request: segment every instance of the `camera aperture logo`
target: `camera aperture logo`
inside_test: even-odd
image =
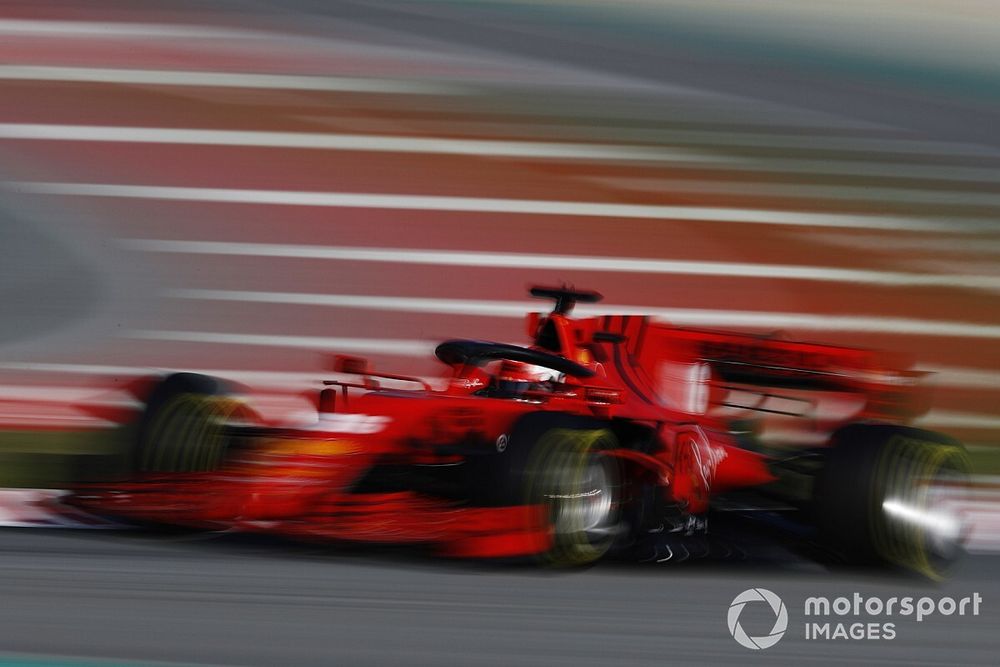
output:
[[[735,597],[730,606],[727,617],[730,634],[743,647],[754,650],[766,649],[778,643],[785,633],[788,625],[788,613],[785,605],[779,596],[769,590],[761,588],[752,588],[744,591]],[[775,618],[774,624],[769,634],[761,636],[749,636],[743,628],[740,622],[740,618],[748,604],[755,602],[763,602],[767,605],[751,605],[751,609],[759,608],[763,610],[769,607]]]

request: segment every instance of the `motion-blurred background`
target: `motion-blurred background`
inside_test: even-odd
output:
[[[276,407],[324,373],[327,351],[369,354],[378,368],[426,375],[438,372],[429,352],[437,339],[456,336],[519,341],[529,283],[569,283],[605,293],[601,311],[648,313],[682,324],[762,331],[911,353],[937,389],[933,408],[919,423],[965,440],[981,473],[1000,472],[993,447],[1000,443],[1000,21],[992,0],[843,2],[626,0],[164,1],[0,2],[0,409],[2,480],[6,485],[45,484],[84,441],[38,437],[37,430],[78,433],[104,424],[72,405],[150,368],[191,368],[232,377],[272,394]]]
[[[438,372],[428,351],[435,340],[451,335],[520,341],[527,284],[564,282],[604,292],[602,311],[649,312],[679,323],[767,331],[912,353],[938,388],[934,408],[922,422],[978,446],[997,443],[1000,388],[1000,223],[1000,49],[992,2],[868,3],[577,1],[122,2],[0,3],[0,372],[0,422],[85,426],[89,418],[63,406],[96,379],[123,378],[152,367],[216,370],[257,385],[295,388],[322,375],[327,350],[371,354],[379,367],[426,374]]]

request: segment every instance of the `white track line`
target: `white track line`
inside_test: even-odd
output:
[[[0,35],[85,38],[89,37],[102,38],[146,38],[197,39],[221,39],[274,37],[279,35],[264,32],[235,28],[199,26],[195,25],[162,23],[70,21],[8,18],[0,20]]]
[[[1000,337],[1000,325],[982,323],[857,315],[824,315],[809,313],[742,311],[635,306],[579,306],[575,312],[585,316],[609,314],[646,315],[665,319],[676,325],[763,329],[784,329],[814,331],[842,331],[887,334],[996,339]],[[220,291],[218,299],[237,301],[349,308],[384,311],[505,317],[520,317],[539,308],[537,302],[334,294]],[[157,332],[145,332],[139,337],[156,338]],[[160,332],[168,336],[172,332]],[[212,295],[202,294],[198,298]]]
[[[400,80],[367,78],[198,71],[101,68],[20,65],[0,65],[0,80],[17,80],[102,83],[134,85],[255,88],[260,89],[428,95],[454,95],[465,94],[469,91],[459,86]]]
[[[470,156],[649,161],[732,161],[727,158],[699,152],[648,146],[560,142],[542,142],[352,134],[169,128],[20,124],[0,124],[0,139],[155,143],[188,145],[262,147],[461,155]]]
[[[981,275],[931,274],[790,265],[705,261],[674,260],[576,255],[558,255],[531,253],[509,253],[340,246],[321,246],[228,242],[159,240],[153,239],[119,239],[119,243],[128,249],[146,252],[319,259],[345,261],[382,262],[409,264],[522,269],[560,269],[584,271],[713,276],[851,283],[890,286],[918,286],[1000,290],[1000,276]]]
[[[730,208],[627,204],[615,203],[363,193],[319,192],[182,187],[113,184],[39,182],[6,182],[5,188],[18,193],[69,196],[104,197],[155,200],[270,205],[418,210],[447,212],[493,213],[737,223],[796,226],[876,229],[916,231],[978,232],[996,230],[994,219],[967,219],[945,220],[869,214],[845,214]]]

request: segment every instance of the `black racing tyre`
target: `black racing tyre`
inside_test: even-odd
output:
[[[524,417],[515,427],[503,452],[490,457],[488,473],[483,480],[482,496],[493,505],[531,505],[544,507],[544,521],[553,536],[553,547],[539,559],[556,566],[582,565],[599,560],[614,544],[622,532],[622,473],[617,459],[602,454],[618,446],[617,439],[607,425],[597,421],[560,414],[535,414]]]
[[[824,543],[852,564],[887,564],[904,568],[934,579],[941,579],[962,553],[965,530],[961,515],[948,500],[968,483],[968,465],[965,451],[961,444],[940,434],[913,428],[890,425],[860,424],[846,427],[836,433],[826,454],[825,464],[815,480],[813,501],[816,523]]]
[[[225,383],[217,379],[193,373],[177,373],[167,377],[156,386],[147,399],[145,409],[137,425],[133,451],[133,469],[140,473],[204,472],[218,469],[223,463],[230,440],[225,429],[232,420],[244,417],[248,408],[231,396]]]

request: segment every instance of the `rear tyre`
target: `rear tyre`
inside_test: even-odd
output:
[[[188,373],[179,373],[167,377],[156,386],[148,398],[145,409],[138,425],[133,452],[133,469],[140,473],[168,473],[213,471],[222,466],[231,439],[227,432],[227,425],[247,415],[247,407],[230,395],[225,384],[219,380],[203,375]]]
[[[952,500],[968,482],[968,466],[964,448],[958,443],[939,434],[912,428],[887,425],[852,425],[836,433],[823,468],[816,478],[813,500],[817,524],[824,542],[848,561],[855,564],[888,564],[901,567],[940,580],[963,552],[965,525]]]

